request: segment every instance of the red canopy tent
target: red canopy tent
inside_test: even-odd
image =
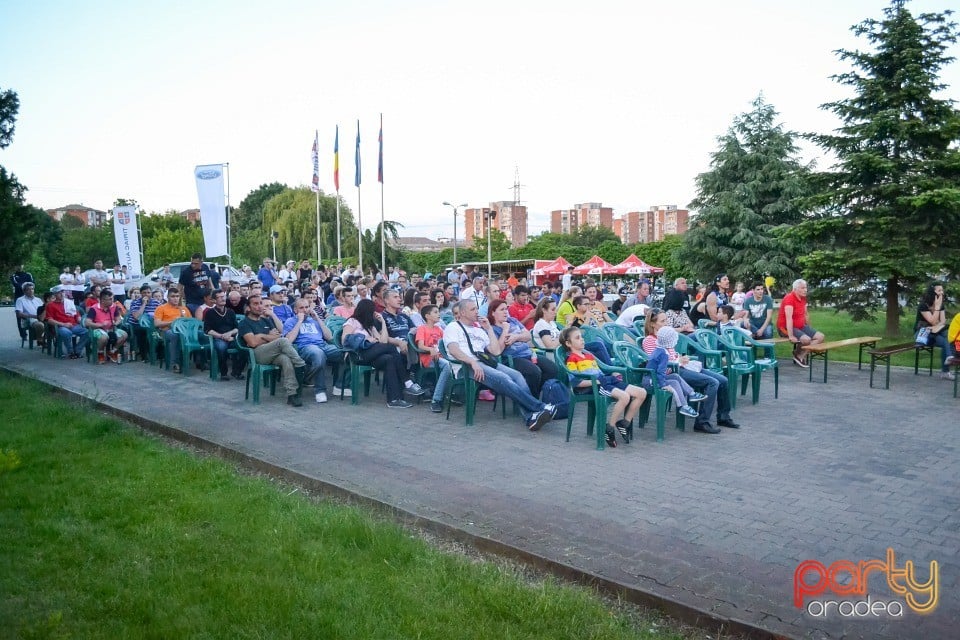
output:
[[[633,254],[631,254],[628,258],[613,267],[610,272],[619,275],[631,275],[658,274],[665,272],[663,268],[655,267],[648,264]]]
[[[591,259],[575,268],[573,272],[576,275],[603,275],[603,273],[613,273],[614,266],[607,262],[597,255],[594,255]]]
[[[564,258],[561,256],[554,260],[538,266],[531,272],[532,275],[537,276],[552,276],[565,274],[567,269],[571,264]]]

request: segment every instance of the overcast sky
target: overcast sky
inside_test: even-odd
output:
[[[838,124],[819,104],[845,95],[829,75],[845,71],[832,50],[868,46],[848,29],[865,18],[881,18],[886,2],[861,0],[637,2],[379,1],[241,3],[235,1],[153,2],[103,0],[98,3],[8,0],[0,24],[0,88],[17,90],[21,103],[14,144],[0,153],[0,162],[29,188],[28,201],[46,209],[77,202],[106,211],[117,197],[135,198],[147,212],[198,207],[192,168],[198,164],[229,162],[231,203],[235,205],[260,184],[278,181],[292,186],[309,184],[314,130],[320,130],[320,187],[331,194],[334,127],[340,125],[340,192],[356,214],[353,158],[358,118],[361,130],[363,224],[380,221],[380,186],[377,182],[377,140],[380,112],[384,118],[385,216],[406,226],[401,235],[451,236],[453,216],[443,200],[475,206],[513,198],[514,171],[519,168],[522,202],[529,207],[531,235],[549,228],[549,211],[599,201],[619,214],[662,204],[687,205],[694,196],[694,177],[706,169],[717,139],[761,91],[790,130],[826,132]],[[951,99],[960,96],[960,64],[954,62],[943,74]],[[947,0],[918,0],[908,5],[914,13],[947,9]],[[803,144],[804,160],[817,158],[816,148]]]

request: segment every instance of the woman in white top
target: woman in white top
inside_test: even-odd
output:
[[[541,300],[536,309],[534,317],[535,323],[531,333],[535,346],[545,349],[556,349],[559,345],[559,338],[560,332],[555,323],[557,312],[557,304],[550,296]]]

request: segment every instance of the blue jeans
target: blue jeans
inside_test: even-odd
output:
[[[57,326],[56,328],[59,338],[65,346],[65,352],[80,355],[84,353],[86,345],[88,341],[88,334],[85,328],[79,325],[74,325],[70,327]],[[77,343],[75,349],[73,346],[73,337],[77,337]]]
[[[324,368],[328,360],[334,361],[335,374],[342,356],[342,351],[334,345],[325,343],[323,345],[313,344],[302,346],[295,345],[300,356],[306,364],[304,380],[313,382],[316,392],[326,391],[325,372]]]
[[[452,368],[448,360],[441,358],[438,360],[440,372],[436,382],[432,399],[433,402],[442,402],[444,393],[449,382],[452,377]]]
[[[171,364],[181,364],[181,359],[180,336],[171,329],[164,330],[165,347],[167,350]]]
[[[602,362],[608,365],[612,365],[612,360],[604,342],[598,340],[598,341],[587,342],[583,347]]]
[[[715,406],[717,407],[717,421],[725,421],[730,419],[730,404],[727,377],[705,369],[700,372],[695,372],[681,366],[679,373],[680,377],[692,387],[698,391],[708,396],[699,408],[699,415],[695,421],[695,426],[708,423]]]
[[[932,346],[940,347],[942,356],[941,371],[946,372],[950,370],[950,367],[946,365],[947,358],[953,355],[952,343],[948,341],[944,330],[944,332],[931,335],[932,340],[928,340],[928,344]]]
[[[763,339],[768,340],[773,338],[773,329],[772,325],[768,325],[761,335],[758,339]],[[754,333],[759,329],[759,325],[753,326],[755,325],[751,324],[751,332]]]
[[[235,345],[236,341],[228,342],[218,338],[212,338],[217,355],[218,360],[219,372],[221,376],[226,376],[228,371],[228,360],[232,361],[233,376],[238,376],[243,372],[246,363],[242,360],[237,352],[228,355],[228,349],[231,345]]]
[[[519,372],[499,363],[495,369],[481,363],[484,374],[484,378],[481,384],[495,393],[512,399],[521,407],[524,419],[529,420],[532,414],[544,409],[544,403],[531,394],[523,377]],[[473,375],[468,370],[465,375]]]

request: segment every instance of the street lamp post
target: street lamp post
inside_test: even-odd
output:
[[[451,207],[453,210],[454,220],[453,247],[454,251],[453,256],[453,262],[457,264],[457,220],[458,208],[463,208],[467,207],[466,202],[455,206],[449,202],[445,201],[441,204]]]
[[[277,231],[272,231],[271,236],[272,240],[273,258],[274,264],[276,264],[277,257],[276,256],[276,241],[279,235]]]
[[[491,239],[491,227],[492,221],[496,216],[496,211],[492,209],[484,214],[487,224],[487,228],[486,232],[487,238],[487,251],[488,273],[488,282],[492,280]]]

